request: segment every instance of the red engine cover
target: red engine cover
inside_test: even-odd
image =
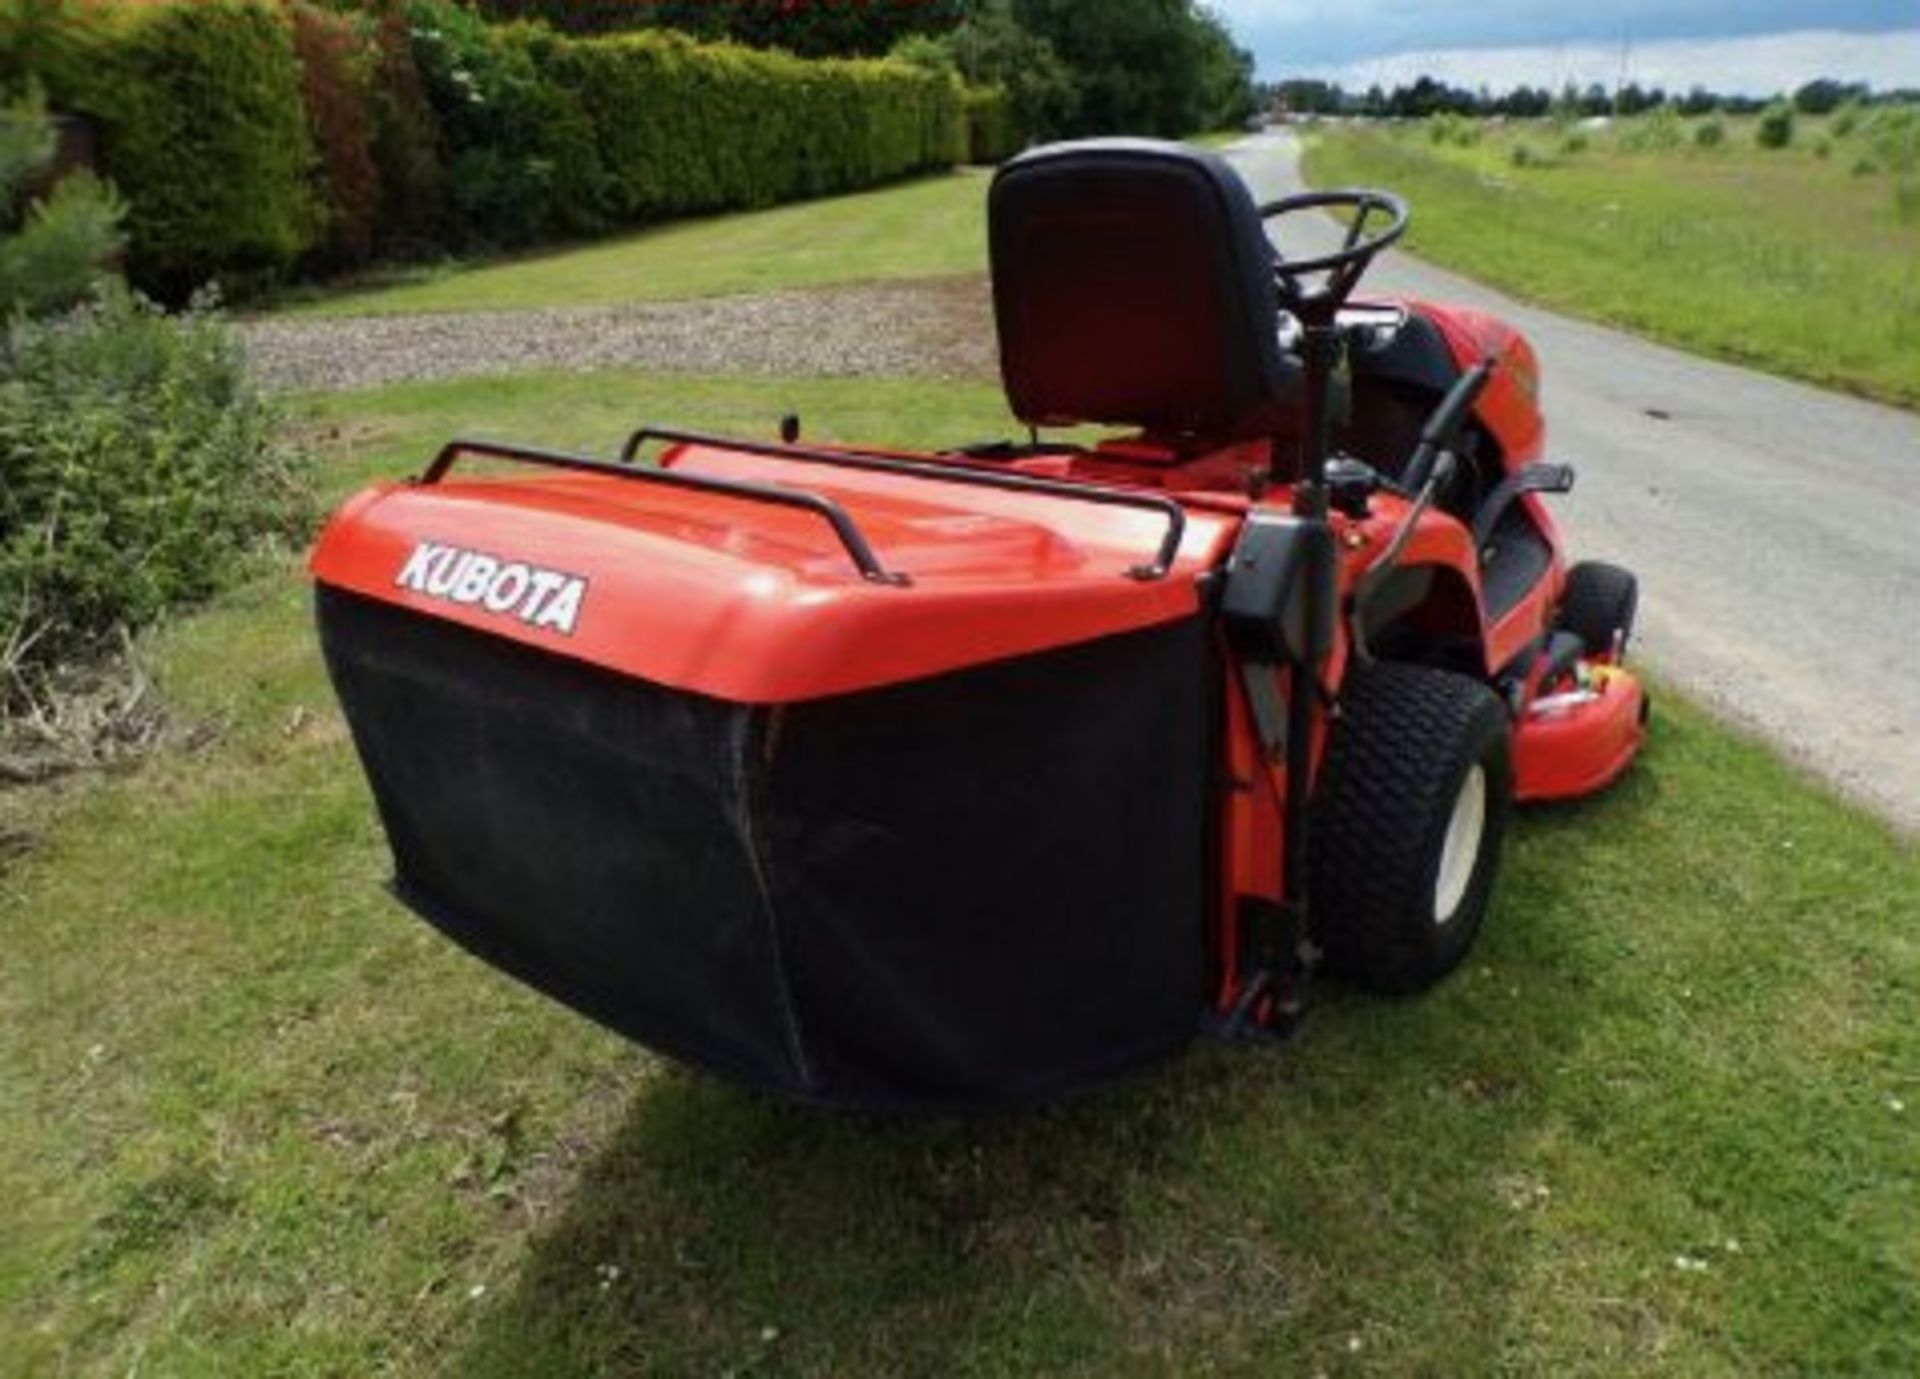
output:
[[[833,499],[848,511],[884,563],[912,581],[901,588],[862,580],[830,527],[815,514],[603,475],[541,472],[375,487],[344,504],[324,531],[311,560],[312,574],[324,583],[662,684],[743,703],[794,702],[902,681],[1171,621],[1197,610],[1196,576],[1220,561],[1239,523],[1234,514],[1192,511],[1173,571],[1158,580],[1131,577],[1167,532],[1161,513],[913,476],[842,469],[709,447],[681,447],[666,459],[677,470],[801,489]]]

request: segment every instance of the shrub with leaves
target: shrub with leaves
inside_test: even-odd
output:
[[[39,313],[65,306],[87,295],[102,272],[102,266],[120,247],[123,209],[111,190],[85,171],[70,172],[46,190],[42,185],[56,150],[56,136],[37,88],[0,109],[0,322],[18,313]]]
[[[1656,107],[1644,114],[1623,122],[1617,139],[1618,147],[1627,152],[1662,152],[1671,150],[1681,145],[1683,134],[1681,118],[1676,107],[1670,103]]]
[[[546,83],[534,59],[541,33],[525,25],[495,27],[450,0],[411,0],[408,11],[414,55],[442,133],[450,196],[462,238],[469,243],[521,244],[560,232],[592,229],[603,223],[598,154],[574,93]],[[545,42],[565,41],[546,34]]]
[[[390,254],[533,242],[681,213],[732,210],[860,187],[965,160],[971,133],[963,83],[952,73],[885,59],[803,60],[783,52],[697,42],[667,29],[582,39],[532,23],[493,25],[454,0],[215,0],[139,5],[75,0],[70,24],[64,0],[0,0],[35,19],[12,27],[27,54],[0,52],[0,73],[41,66],[58,104],[97,119],[102,164],[128,200],[129,271],[141,289],[176,302],[213,277],[229,293],[265,283],[299,262],[338,266],[377,250]],[[980,98],[973,111],[983,149],[1007,146],[991,97]]]
[[[1437,145],[1453,145],[1465,148],[1475,146],[1481,141],[1483,134],[1482,124],[1477,119],[1449,112],[1443,112],[1426,118],[1425,127],[1429,141]]]
[[[1795,119],[1793,107],[1788,102],[1778,101],[1768,106],[1761,114],[1756,129],[1756,142],[1761,148],[1776,150],[1785,148],[1792,142]]]
[[[374,69],[371,95],[372,151],[379,187],[376,238],[381,252],[402,256],[421,254],[435,248],[445,227],[447,190],[438,120],[428,98],[415,55],[404,0],[371,0],[359,13],[372,47]]]
[[[200,308],[172,317],[116,284],[70,316],[42,322],[17,321],[6,330],[0,356],[0,669],[7,677],[0,700],[15,701],[62,661],[95,655],[124,632],[150,624],[169,610],[202,599],[232,579],[261,544],[304,533],[312,516],[306,461],[280,439],[279,417],[248,383],[237,344],[219,319]]]
[[[238,282],[269,278],[291,266],[316,239],[325,221],[310,178],[315,155],[301,100],[299,68],[284,7],[262,0],[197,0],[190,4],[127,5],[102,9],[80,29],[77,51],[50,69],[47,85],[58,107],[94,116],[100,123],[102,168],[128,202],[129,273],[143,289],[179,302],[216,276]]]
[[[371,253],[380,198],[379,174],[373,157],[372,83],[376,57],[369,37],[349,18],[297,0],[289,8],[295,49],[300,65],[302,101],[318,154],[316,184],[326,218],[317,256],[329,266],[362,263]]]
[[[1019,152],[1023,144],[1008,93],[1002,87],[967,87],[963,98],[968,130],[968,160],[975,164],[997,164]]]
[[[1725,139],[1725,127],[1720,119],[1715,117],[1702,120],[1694,129],[1693,141],[1696,146],[1703,149],[1711,149],[1721,146]]]
[[[1888,104],[1877,109],[1863,127],[1863,133],[1878,167],[1898,174],[1911,174],[1920,168],[1920,107],[1912,104]]]
[[[563,31],[590,35],[656,26],[676,29],[706,41],[727,40],[763,48],[777,48],[807,57],[872,55],[885,51],[903,35],[950,30],[970,7],[970,0],[474,0],[475,7],[495,20],[542,20]]]
[[[678,33],[647,31],[581,41],[554,35],[521,38],[546,83],[576,101],[591,126],[608,216],[618,222],[760,206],[800,197],[859,188],[924,169],[949,167],[965,158],[967,133],[962,86],[953,76],[893,60],[809,60],[727,44],[697,44]]]
[[[962,79],[975,86],[1002,89],[1006,94],[1014,139],[1021,143],[1052,138],[1069,128],[1078,108],[1079,94],[1073,73],[1050,42],[1023,27],[1013,15],[1010,0],[979,0],[962,24],[936,41],[951,57]]]

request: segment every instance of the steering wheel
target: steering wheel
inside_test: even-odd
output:
[[[1336,189],[1296,194],[1259,206],[1259,216],[1267,223],[1310,210],[1345,210],[1352,213],[1341,248],[1331,253],[1292,261],[1276,255],[1275,269],[1282,307],[1304,321],[1311,315],[1326,320],[1344,302],[1375,256],[1403,236],[1411,215],[1405,202],[1394,194],[1374,189]],[[1386,216],[1385,223],[1369,235],[1366,224],[1376,212]],[[1311,274],[1325,274],[1317,284],[1309,285],[1304,279]]]

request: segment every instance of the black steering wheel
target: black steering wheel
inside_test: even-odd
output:
[[[1261,205],[1258,212],[1265,223],[1310,210],[1344,210],[1351,214],[1342,246],[1332,253],[1301,259],[1288,259],[1276,255],[1275,269],[1282,307],[1304,321],[1312,316],[1330,320],[1333,313],[1346,299],[1375,256],[1403,236],[1411,216],[1405,201],[1392,193],[1371,189],[1339,189],[1300,193]],[[1377,213],[1385,215],[1385,222],[1368,234],[1367,223]],[[1325,275],[1312,285],[1304,280],[1315,273]]]

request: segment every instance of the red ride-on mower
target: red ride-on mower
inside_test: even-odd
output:
[[[1417,303],[1345,304],[1367,263],[1405,228],[1403,204],[1379,191],[1315,193],[1259,208],[1224,161],[1177,145],[1098,140],[1036,150],[1001,168],[989,197],[994,296],[1005,388],[1029,438],[922,455],[802,442],[790,417],[776,443],[641,428],[616,461],[473,441],[451,442],[418,479],[364,491],[335,515],[313,557],[322,645],[395,854],[398,896],[481,957],[642,1043],[740,1082],[818,1102],[871,1107],[970,1107],[1049,1097],[1164,1055],[1203,1030],[1238,1035],[1287,1025],[1316,967],[1388,992],[1423,989],[1461,961],[1485,915],[1512,801],[1580,796],[1618,777],[1641,746],[1646,701],[1620,661],[1635,613],[1633,578],[1606,565],[1564,567],[1562,541],[1541,500],[1572,485],[1571,469],[1543,462],[1536,357],[1517,332],[1478,313]],[[1317,208],[1352,216],[1340,250],[1312,261],[1280,261],[1262,223]],[[1090,424],[1127,431],[1088,445],[1044,442],[1040,430]]]

